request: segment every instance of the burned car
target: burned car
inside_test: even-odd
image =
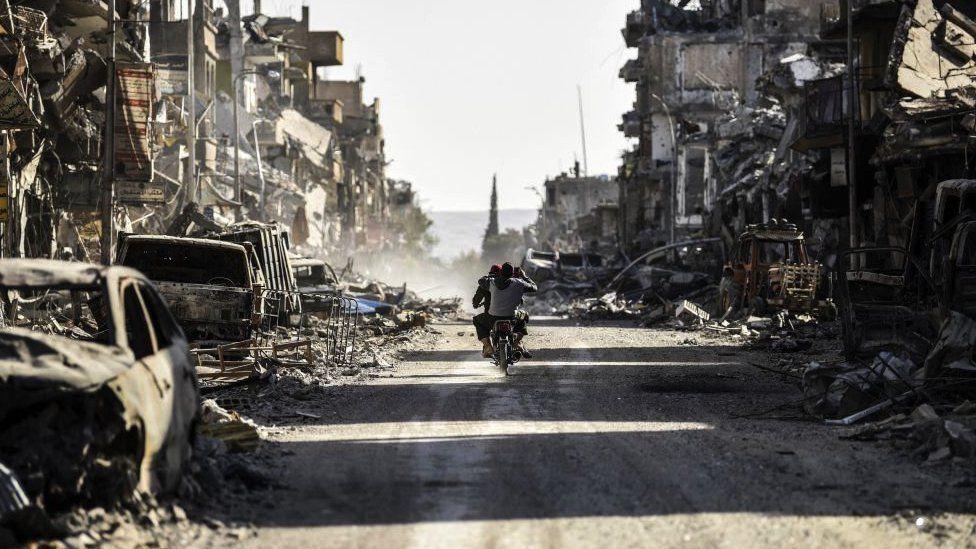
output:
[[[531,249],[527,249],[521,265],[522,270],[537,282],[544,282],[549,280],[574,281],[589,281],[597,278],[606,271],[604,257],[594,253],[548,252]]]
[[[0,297],[7,312],[7,326],[0,328],[0,461],[13,471],[31,501],[53,513],[79,504],[110,505],[131,497],[135,491],[154,493],[175,490],[190,456],[190,436],[197,417],[197,391],[194,371],[189,358],[187,339],[150,280],[133,269],[43,260],[0,260]]]
[[[906,354],[919,364],[936,340],[938,320],[932,316],[933,309],[927,305],[926,296],[931,296],[934,288],[931,280],[904,249],[896,247],[875,247],[850,250],[841,254],[837,289],[845,352],[851,357],[870,358],[885,350]]]
[[[307,313],[319,313],[331,310],[334,302],[333,298],[340,295],[342,291],[340,282],[333,268],[322,260],[300,257],[291,257],[290,263],[299,292],[301,296],[302,310]]]
[[[218,343],[236,342],[248,340],[263,321],[262,278],[254,262],[253,255],[244,245],[207,239],[146,235],[127,235],[121,240],[118,256],[118,263],[138,270],[154,281],[191,341]]]
[[[821,285],[823,274],[823,266],[809,257],[803,233],[792,223],[774,220],[765,225],[750,225],[738,239],[732,252],[731,262],[726,265],[720,290],[718,310],[724,312],[729,310],[748,309],[761,314],[773,310],[783,310],[795,313],[819,313],[826,316],[834,316],[833,302],[825,296]]]
[[[653,249],[643,254],[619,271],[606,287],[606,291],[615,291],[626,298],[643,300],[648,295],[670,300],[680,299],[716,283],[721,275],[721,266],[725,259],[725,249],[720,238],[705,238],[685,241]]]

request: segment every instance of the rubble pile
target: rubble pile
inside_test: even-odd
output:
[[[666,319],[685,301],[698,303],[697,307],[710,311],[714,308],[721,268],[726,259],[724,250],[718,239],[696,239],[656,248],[623,265],[611,266],[601,259],[599,268],[566,268],[557,261],[538,260],[539,252],[527,257],[521,266],[539,284],[539,291],[525,301],[530,314],[563,316],[585,320],[607,320],[634,319],[646,326]]]
[[[353,271],[350,266],[339,276],[339,293],[357,300],[361,305],[360,310],[366,314],[387,317],[387,320],[372,320],[373,324],[402,330],[410,327],[421,327],[429,320],[455,320],[461,310],[462,298],[424,299],[416,292],[408,289],[406,284],[399,286],[390,285]]]
[[[967,400],[957,405],[938,405],[922,404],[903,413],[897,413],[881,421],[860,426],[842,438],[864,441],[890,440],[909,452],[915,458],[927,464],[934,464],[946,462],[950,460],[971,464],[976,457],[976,405],[971,401]]]

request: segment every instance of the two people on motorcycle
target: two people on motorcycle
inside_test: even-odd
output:
[[[525,351],[522,340],[527,334],[528,314],[519,308],[523,301],[524,294],[535,293],[538,289],[537,285],[521,270],[506,262],[502,265],[493,265],[487,276],[481,278],[473,302],[475,309],[484,304],[486,311],[474,317],[473,322],[477,332],[477,336],[483,345],[483,356],[490,359],[494,354],[491,338],[491,331],[497,321],[506,320],[512,321],[516,347],[527,359],[532,356]]]

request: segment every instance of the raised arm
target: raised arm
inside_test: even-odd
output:
[[[538,286],[527,274],[523,273],[520,281],[525,289],[525,293],[534,293],[538,291]]]
[[[488,283],[490,279],[489,277],[481,277],[478,282],[478,287],[472,301],[473,307],[476,309],[482,306],[490,296],[489,286]]]

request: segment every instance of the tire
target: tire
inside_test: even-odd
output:
[[[497,350],[498,358],[498,364],[501,370],[507,374],[507,367],[510,359],[509,354],[509,346],[507,342],[500,342],[499,346]]]

